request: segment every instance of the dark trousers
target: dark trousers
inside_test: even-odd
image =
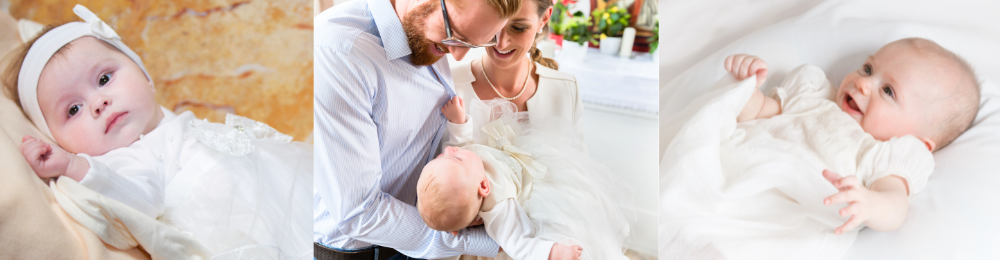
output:
[[[314,259],[319,260],[404,260],[415,259],[402,254],[391,248],[379,246],[358,250],[350,250],[342,251],[330,248],[314,242]]]

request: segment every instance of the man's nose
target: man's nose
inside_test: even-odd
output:
[[[464,58],[465,54],[469,51],[469,48],[465,47],[461,47],[449,46],[448,48],[450,52],[453,56],[455,60],[460,61]]]

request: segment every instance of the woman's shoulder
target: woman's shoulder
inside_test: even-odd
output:
[[[456,86],[460,85],[471,84],[471,82],[475,81],[475,78],[472,72],[471,66],[471,62],[462,62],[450,66],[451,74],[453,82]]]
[[[452,80],[455,92],[460,96],[464,98],[468,98],[470,93],[474,95],[474,92],[472,88],[472,84],[475,80],[471,67],[471,63],[465,62],[467,63],[461,63],[451,66],[451,72]]]
[[[565,81],[569,81],[575,85],[576,83],[576,79],[574,75],[556,70],[542,65],[536,62],[533,64],[536,68],[536,73],[540,76],[538,77],[543,77],[549,79]]]

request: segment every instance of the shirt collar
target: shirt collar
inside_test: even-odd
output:
[[[411,54],[412,52],[407,43],[407,39],[400,20],[389,0],[371,0],[367,2],[369,10],[374,20],[388,60],[394,60]]]

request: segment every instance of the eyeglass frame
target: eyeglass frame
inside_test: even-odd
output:
[[[445,0],[440,0],[441,9],[443,16],[444,24],[447,38],[443,39],[441,43],[449,46],[456,47],[478,48],[481,47],[490,47],[494,46],[498,44],[498,37],[499,33],[489,42],[479,45],[472,44],[464,41],[460,39],[453,37],[453,33],[450,24],[450,20],[448,16],[445,4]]]

